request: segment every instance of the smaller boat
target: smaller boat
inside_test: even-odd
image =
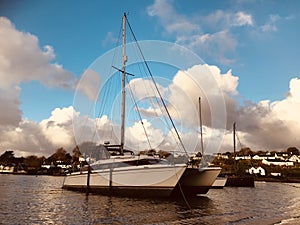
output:
[[[199,165],[196,167],[189,165],[183,174],[173,192],[174,195],[182,194],[182,193],[186,196],[196,196],[199,194],[206,194],[212,186],[215,181],[217,177],[220,173],[222,168],[218,167],[214,167],[202,166]],[[203,152],[204,154],[203,141],[202,121],[201,108],[201,99],[199,96],[199,114],[200,128],[201,154],[203,159],[204,159]]]
[[[231,176],[228,177],[226,182],[225,185],[227,187],[255,187],[254,180],[255,179],[251,176],[245,176],[237,175],[235,171],[235,173],[235,174]],[[236,161],[236,125],[234,122],[233,127],[233,137],[234,155],[234,169],[237,170]]]
[[[14,167],[12,166],[6,166],[0,165],[0,173],[3,174],[10,174],[14,173]]]
[[[184,172],[173,192],[173,195],[176,195],[183,194],[190,197],[196,196],[200,194],[205,194],[211,189],[213,184],[215,181],[221,170],[221,168],[219,167],[212,167],[196,168],[192,168],[188,167]]]
[[[217,177],[213,184],[212,183],[212,188],[215,189],[222,189],[225,185],[227,181],[227,178],[225,177]]]

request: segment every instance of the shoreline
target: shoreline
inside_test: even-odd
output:
[[[300,177],[277,177],[279,178],[273,177],[254,177],[254,181],[272,182],[290,183],[300,183]],[[0,174],[13,175],[21,175],[38,176],[59,176],[63,177],[66,175],[64,174],[43,174],[25,173],[16,173],[0,172]]]
[[[258,181],[273,182],[290,183],[300,183],[300,177],[286,177],[282,178],[281,176],[281,178],[265,177],[254,177],[255,181]]]

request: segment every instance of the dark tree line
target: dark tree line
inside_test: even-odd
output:
[[[73,165],[71,164],[78,165],[79,163],[79,158],[81,154],[77,145],[72,151],[72,155],[63,148],[58,148],[51,156],[47,157],[42,156],[30,155],[26,157],[15,157],[14,152],[10,150],[4,152],[0,157],[0,165],[10,167],[14,166],[16,172],[22,170],[30,174],[40,174],[38,173],[47,174],[61,174],[65,172],[59,165]],[[50,168],[42,168],[42,165],[50,165]]]

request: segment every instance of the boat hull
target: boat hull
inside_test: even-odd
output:
[[[254,180],[254,178],[252,177],[244,177],[234,176],[230,176],[232,177],[228,177],[225,185],[227,187],[255,187]]]
[[[196,196],[199,194],[206,194],[211,187],[212,189],[212,186],[217,177],[221,171],[221,168],[217,167],[206,167],[201,169],[197,168],[187,168],[178,183],[173,193],[174,196],[183,194],[186,196]]]
[[[223,177],[217,177],[215,181],[212,186],[212,188],[216,189],[220,189],[224,188],[225,185],[227,181],[227,178]]]
[[[97,170],[92,170],[89,176],[89,186],[88,183],[88,173],[87,171],[80,173],[81,172],[71,174],[66,176],[63,186],[64,189],[87,192],[96,193],[106,195],[135,196],[133,197],[146,197],[151,196],[166,197],[171,194],[178,181],[186,169],[186,165],[182,164],[178,165],[163,166],[159,165],[136,166],[120,168]]]

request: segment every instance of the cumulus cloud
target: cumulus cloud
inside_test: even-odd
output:
[[[196,31],[199,31],[200,27],[196,23],[189,21],[189,19],[185,16],[178,13],[176,11],[172,5],[171,5],[170,1],[161,0],[159,1],[155,1],[153,5],[150,5],[147,9],[147,11],[148,15],[153,17],[155,16],[159,18],[162,24],[168,33],[181,34],[190,34]]]
[[[89,69],[85,71],[81,77],[80,81],[77,86],[76,91],[78,91],[85,95],[90,100],[94,101],[97,99],[100,85],[101,83],[101,78],[99,74],[93,70],[91,69]]]
[[[229,64],[236,60],[230,58],[228,55],[236,50],[238,41],[231,31],[232,27],[243,27],[247,26],[250,27],[254,26],[254,20],[251,14],[241,11],[233,12],[229,11],[217,10],[205,16],[190,16],[179,13],[173,6],[172,1],[162,0],[157,0],[147,8],[148,15],[152,17],[157,17],[160,23],[163,27],[166,34],[174,36],[177,43],[192,49],[197,52],[200,52],[202,56],[207,55],[214,58],[218,63]]]
[[[300,81],[297,77],[290,80],[290,87],[289,94],[285,99],[272,102],[268,100],[261,101],[257,103],[248,102],[238,109],[236,116],[236,120],[241,134],[241,139],[243,144],[255,149],[283,150],[290,146],[300,146],[300,141],[296,134],[300,132],[300,123],[299,119],[300,105],[300,97],[299,93],[300,87]]]
[[[18,31],[11,22],[10,20],[4,17],[0,17],[0,87],[0,91],[1,95],[0,100],[0,106],[2,110],[0,118],[0,124],[17,126],[21,119],[22,112],[19,108],[21,102],[19,98],[21,91],[20,84],[25,82],[34,81],[32,80],[38,81],[48,87],[73,88],[75,78],[73,74],[63,69],[62,66],[54,62],[55,56],[53,48],[49,45],[45,46],[41,49],[39,46],[39,42],[37,37],[29,33]]]
[[[276,25],[277,22],[281,19],[279,15],[270,15],[268,20],[265,24],[260,27],[263,32],[274,32],[278,30],[277,26]]]
[[[199,149],[199,135],[195,136],[195,132],[199,123],[198,104],[198,97],[201,96],[202,102],[202,109],[204,128],[204,136],[206,152],[215,152],[219,150],[224,151],[232,150],[232,124],[236,122],[239,136],[242,146],[248,146],[255,150],[283,150],[289,146],[299,146],[299,139],[295,134],[300,133],[299,111],[300,113],[300,79],[296,78],[290,80],[290,88],[288,94],[284,99],[272,102],[268,100],[264,100],[257,103],[247,101],[241,106],[234,97],[239,95],[237,90],[238,86],[238,77],[233,75],[231,69],[224,73],[217,66],[201,65],[196,65],[184,71],[178,71],[174,77],[171,84],[166,88],[165,95],[167,105],[172,117],[176,122],[178,128],[186,145],[193,143],[194,148]],[[176,141],[171,140],[171,136],[174,138],[174,132],[172,135],[166,135],[160,146],[168,149],[177,148]],[[149,116],[158,117],[157,108],[148,108],[143,111]],[[224,106],[220,108],[220,104],[213,104],[223,102]],[[191,128],[187,130],[187,126]],[[220,144],[220,136],[222,140]]]
[[[45,153],[49,151],[53,151],[57,144],[70,144],[70,141],[67,139],[63,141],[60,130],[56,128],[51,129],[50,121],[48,124],[49,129],[43,128],[43,122],[41,124],[22,118],[22,112],[20,109],[21,102],[20,97],[22,91],[20,84],[32,81],[37,81],[48,87],[54,88],[73,89],[76,78],[71,72],[65,70],[62,66],[55,62],[55,56],[54,49],[48,45],[40,48],[39,41],[37,37],[29,33],[17,30],[10,20],[4,17],[0,17],[0,106],[1,110],[0,121],[0,141],[1,149],[17,149],[24,152],[28,152]],[[54,137],[55,131],[57,140],[56,142],[49,137],[52,130]]]
[[[4,17],[0,17],[0,61],[0,88],[5,89],[18,84],[32,80],[36,80],[49,87],[73,88],[75,78],[73,74],[63,69],[62,66],[54,62],[55,56],[53,48],[50,45],[44,46],[42,50],[39,46],[39,42],[37,37],[29,33],[18,31],[10,21]]]
[[[19,122],[20,122],[22,117],[22,113],[20,109],[19,108],[21,102],[19,99],[19,97],[21,90],[18,86],[14,86],[14,87],[5,90],[0,88],[0,106],[1,110],[0,119],[0,125],[5,126],[17,126]]]
[[[1,149],[8,149],[17,150],[17,153],[20,152],[25,155],[32,154],[44,155],[47,156],[51,154],[58,148],[63,147],[69,151],[70,151],[74,148],[76,144],[80,144],[83,142],[90,141],[98,143],[103,143],[107,138],[112,136],[112,125],[106,116],[99,118],[93,119],[76,112],[72,106],[62,108],[57,108],[53,110],[50,117],[39,122],[30,121],[24,118],[16,127],[1,126],[0,137]],[[101,133],[101,137],[97,136]]]
[[[187,151],[192,152],[200,150],[199,118],[198,109],[198,97],[201,96],[202,102],[204,141],[204,147],[205,153],[214,153],[220,151],[232,151],[232,123],[237,122],[237,133],[242,146],[247,146],[255,150],[282,150],[290,146],[300,147],[297,135],[300,131],[299,113],[300,109],[300,79],[296,78],[290,80],[289,94],[282,100],[272,102],[268,100],[261,101],[257,103],[247,101],[240,107],[234,98],[238,93],[238,77],[233,75],[231,70],[224,73],[217,66],[201,65],[196,65],[184,71],[178,71],[169,85],[164,88],[168,107]],[[50,117],[38,123],[24,119],[16,126],[1,126],[0,136],[1,148],[18,150],[24,153],[34,153],[44,155],[51,155],[54,149],[61,147],[67,148],[70,152],[75,145],[87,141],[92,141],[98,143],[103,143],[108,140],[113,144],[119,144],[120,127],[116,124],[106,115],[96,118],[81,114],[71,106],[64,108],[57,108],[53,110]],[[152,148],[168,150],[182,150],[173,128],[160,117],[162,113],[158,113],[157,106],[153,108],[144,108],[146,119],[143,119],[143,125],[137,121],[127,124],[126,131],[126,148],[137,150]],[[224,107],[216,106],[212,100],[219,103],[217,97],[224,101]],[[149,146],[144,131],[147,133],[151,146]]]
[[[252,15],[248,13],[242,11],[234,12],[219,10],[217,10],[208,15],[201,18],[204,20],[206,27],[207,25],[210,29],[221,30],[227,29],[231,27],[249,26],[253,26],[254,25],[254,21]]]
[[[203,65],[196,65],[184,71],[178,71],[173,80],[173,84],[171,87],[171,93],[170,100],[176,107],[184,119],[189,121],[191,125],[196,123],[195,118],[198,118],[198,98],[201,97],[203,106],[202,106],[204,122],[206,125],[211,124],[212,116],[221,115],[220,113],[226,114],[226,106],[232,97],[232,96],[237,94],[238,78],[237,76],[232,75],[231,69],[225,73],[222,73],[218,67],[205,64]],[[192,104],[186,104],[189,98]],[[183,99],[179,100],[181,95]],[[182,93],[178,93],[179,89]],[[222,110],[222,102],[224,107]],[[215,115],[213,111],[217,111]],[[226,124],[225,120],[223,124]],[[219,112],[223,110],[223,112]],[[194,114],[190,113],[194,112]]]

